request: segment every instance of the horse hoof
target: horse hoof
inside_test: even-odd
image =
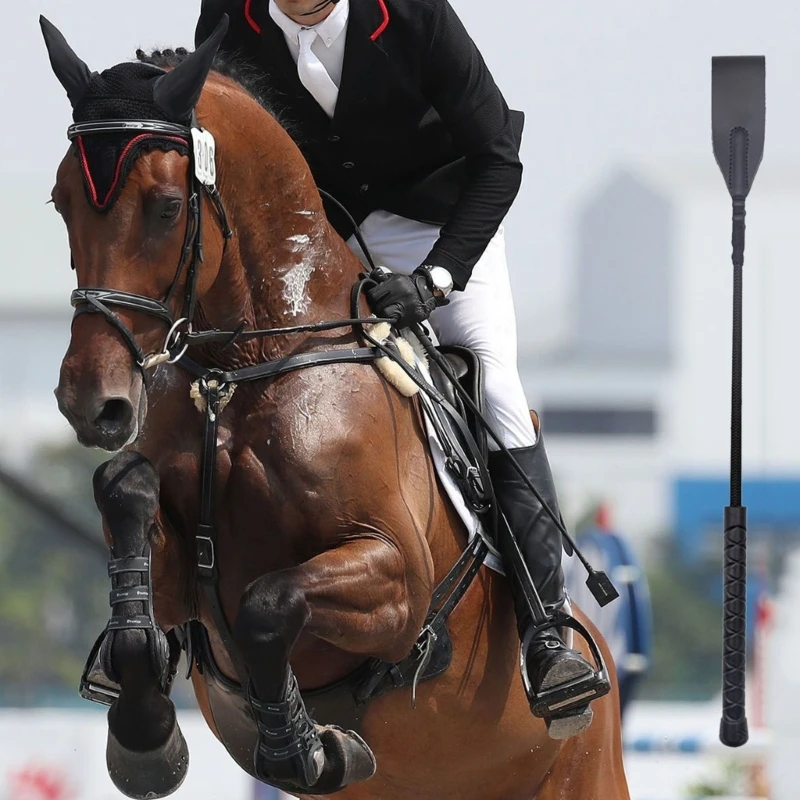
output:
[[[139,752],[130,750],[122,746],[109,729],[106,755],[108,772],[115,786],[125,795],[136,800],[167,797],[180,787],[187,774],[189,758],[188,747],[176,721],[169,737],[161,747],[152,750]]]
[[[557,740],[564,740],[583,732],[589,727],[593,719],[593,712],[591,708],[587,707],[581,712],[573,715],[560,718],[554,718],[546,720],[547,727],[550,738]]]
[[[321,776],[311,789],[311,794],[329,794],[340,790],[354,783],[365,781],[373,776],[377,766],[375,758],[370,748],[360,736],[352,731],[346,731],[336,726],[317,726],[317,731],[324,748],[325,758],[325,766]]]

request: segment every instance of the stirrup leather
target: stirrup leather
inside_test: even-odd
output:
[[[606,665],[601,652],[589,632],[580,622],[564,612],[557,612],[545,623],[529,627],[522,641],[520,660],[524,689],[529,700],[532,713],[536,716],[544,719],[568,716],[583,709],[592,701],[607,694],[610,690],[611,685]],[[579,678],[540,692],[536,693],[531,685],[527,668],[527,654],[534,636],[545,629],[565,627],[573,630],[587,641],[595,664],[595,670],[592,675]]]

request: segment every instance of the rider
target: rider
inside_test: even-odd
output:
[[[195,43],[204,42],[226,12],[231,25],[220,50],[243,56],[265,74],[270,100],[305,155],[318,185],[336,197],[353,215],[376,262],[392,270],[391,276],[368,291],[368,299],[377,316],[396,316],[401,327],[429,319],[440,343],[466,345],[478,353],[484,365],[487,415],[521,467],[558,517],[556,494],[542,439],[532,422],[518,372],[515,320],[501,224],[519,190],[522,168],[518,155],[524,117],[509,109],[475,45],[447,0],[203,0]],[[501,453],[492,452],[488,463],[496,495],[547,610],[561,608],[565,599],[561,532]],[[594,668],[551,627],[532,635],[531,616],[511,560],[506,556],[521,638],[526,644],[523,665],[534,693],[585,680],[601,694],[609,688],[597,684]],[[587,728],[593,716],[584,694],[546,719],[553,738],[567,738]],[[327,208],[331,222],[346,240],[353,231],[336,208]],[[362,256],[352,237],[347,243]]]

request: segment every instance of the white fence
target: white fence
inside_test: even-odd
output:
[[[0,800],[118,800],[121,796],[108,777],[105,764],[106,726],[105,716],[101,709],[95,709],[87,705],[87,710],[65,711],[29,709],[0,711]],[[253,800],[253,782],[233,761],[209,731],[199,712],[182,712],[180,722],[190,750],[189,773],[182,787],[173,795],[176,799],[209,800]]]
[[[118,800],[121,796],[108,778],[105,765],[106,719],[101,709],[88,706],[81,710],[0,710],[0,800]],[[716,705],[634,703],[625,731],[626,752],[625,759],[632,800],[687,800],[686,787],[698,781],[712,779],[726,761],[736,758],[755,765],[763,763],[771,743],[764,733],[753,730],[750,744],[732,752],[717,743],[714,728],[718,720]],[[190,750],[190,768],[184,785],[172,796],[180,800],[286,800],[285,796],[266,786],[258,786],[238,767],[212,735],[198,712],[181,711],[178,716]],[[790,794],[773,793],[772,800],[797,800],[795,791]]]

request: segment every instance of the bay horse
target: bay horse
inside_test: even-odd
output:
[[[416,399],[401,396],[363,355],[358,326],[314,327],[320,320],[349,320],[361,263],[327,221],[314,178],[292,138],[230,63],[214,59],[226,23],[192,55],[180,50],[92,73],[47,20],[41,20],[53,70],[67,91],[76,122],[51,197],[65,220],[78,289],[72,294],[76,312],[56,391],[58,404],[83,445],[119,452],[95,473],[95,495],[109,548],[113,614],[87,665],[86,696],[108,693],[108,770],[116,786],[131,798],[166,796],[180,785],[188,767],[188,752],[169,695],[182,644],[190,664],[194,695],[210,728],[245,771],[304,799],[326,793],[343,800],[627,800],[617,689],[594,703],[595,721],[585,732],[564,742],[549,739],[544,722],[531,714],[520,677],[517,625],[505,577],[482,567],[446,621],[448,653],[427,663],[429,679],[411,687],[397,668],[417,646],[436,588],[468,547],[466,529],[437,480]],[[377,674],[387,691],[372,691],[356,710],[339,702],[353,675]],[[574,611],[612,659],[598,632],[577,608]],[[279,330],[278,336],[238,336],[244,330]]]

